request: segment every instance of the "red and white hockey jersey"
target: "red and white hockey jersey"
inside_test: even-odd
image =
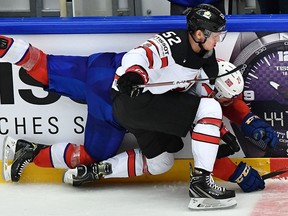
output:
[[[215,77],[218,73],[218,65],[215,57],[215,53],[213,49],[212,55],[207,58],[203,58],[193,51],[189,42],[188,33],[186,30],[178,30],[176,31],[169,31],[158,34],[145,42],[140,46],[132,50],[125,54],[122,60],[122,65],[117,70],[113,86],[114,90],[118,90],[116,83],[119,77],[125,73],[127,69],[134,65],[138,65],[146,70],[148,77],[148,83],[154,83],[172,81],[179,81],[195,79],[205,76],[208,77]],[[144,92],[149,90],[152,94],[161,94],[171,90],[186,91],[195,83],[184,83],[180,86],[171,85],[154,87],[144,88]],[[195,86],[195,90],[200,91],[199,87]]]

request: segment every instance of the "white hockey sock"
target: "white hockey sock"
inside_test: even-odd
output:
[[[141,176],[143,173],[143,157],[142,152],[138,149],[133,149],[126,152],[121,153],[107,160],[103,161],[104,163],[106,162],[112,164],[112,174],[103,177],[106,178],[129,177],[136,176]]]
[[[106,162],[112,164],[112,174],[103,177],[105,178],[128,177],[136,176],[140,176],[144,174],[148,174],[155,175],[161,174],[169,170],[173,166],[174,162],[174,157],[172,153],[165,152],[153,158],[149,159],[146,158],[139,149],[132,149],[132,150],[119,154],[107,160],[103,161],[104,163]]]
[[[65,168],[65,169],[69,168],[66,163],[65,160],[65,151],[69,143],[65,142],[67,143],[61,143],[53,144],[51,147],[51,156],[52,162],[54,166],[54,168]]]
[[[194,161],[194,165],[196,168],[200,168],[210,172],[212,172],[214,165],[219,145],[220,139],[220,128],[222,124],[222,110],[218,102],[211,98],[202,98],[196,115],[195,121],[196,125],[193,129],[192,136],[192,150]]]
[[[217,153],[218,152],[219,142],[216,144],[208,141],[210,139],[208,138],[215,139],[215,140],[219,139],[220,133],[219,128],[213,125],[197,124],[193,130],[191,144],[192,142],[192,150],[194,161],[194,166],[198,168],[199,168],[212,172],[214,165]],[[209,131],[209,133],[204,134],[206,133],[205,132]],[[198,139],[198,136],[202,138]],[[206,142],[205,140],[206,138],[207,140]]]

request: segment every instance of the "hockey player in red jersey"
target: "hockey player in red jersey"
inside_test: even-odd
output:
[[[26,69],[30,75],[47,86],[49,90],[78,99],[85,100],[88,106],[88,116],[85,134],[85,142],[83,147],[65,143],[49,146],[34,144],[21,140],[5,139],[4,152],[11,146],[14,152],[25,151],[27,157],[15,158],[11,166],[4,162],[4,176],[6,180],[18,181],[25,165],[31,161],[43,167],[70,168],[77,167],[65,173],[64,180],[75,185],[103,177],[126,177],[145,174],[160,174],[170,169],[174,162],[173,153],[181,149],[183,145],[181,137],[186,135],[194,122],[192,136],[192,149],[195,162],[195,170],[191,178],[190,197],[201,205],[202,200],[217,200],[215,207],[228,207],[236,204],[234,191],[227,190],[215,184],[211,175],[216,157],[220,138],[220,129],[222,125],[222,112],[219,103],[211,97],[200,97],[203,89],[207,90],[209,85],[213,88],[215,79],[211,79],[207,85],[184,84],[180,86],[164,86],[160,88],[133,88],[138,84],[191,79],[206,78],[215,78],[218,74],[218,65],[215,58],[214,47],[221,37],[225,35],[222,31],[225,26],[225,18],[218,10],[208,5],[203,5],[191,10],[187,17],[189,31],[185,30],[169,31],[157,35],[139,47],[125,54],[100,53],[92,55],[88,58],[80,57],[68,57],[48,55],[24,42],[14,41],[8,38],[2,38],[2,52],[1,57]],[[237,182],[244,191],[249,182],[249,191],[264,189],[264,182],[256,171],[245,165],[237,166],[230,163],[230,175],[221,175],[228,180]],[[243,126],[243,131],[252,138],[257,131],[266,131],[264,138],[273,148],[274,142],[274,134],[268,131],[271,127],[261,120],[249,113],[243,118],[244,114],[238,119]],[[78,79],[83,81],[82,76],[86,78],[86,73],[95,77],[100,76],[109,81],[103,86],[103,80],[97,83],[101,88],[95,90],[95,83],[84,83],[82,87],[88,86],[88,92],[75,90],[65,86],[65,82],[57,80],[57,77]],[[126,128],[135,135],[141,150],[133,150],[108,159],[115,154],[125,133]],[[94,97],[102,93],[101,98],[107,97],[112,79],[117,68],[112,94],[114,110],[109,106],[101,107]],[[230,99],[239,93],[227,97],[231,104],[226,103],[228,111],[235,101]],[[215,195],[207,196],[194,188],[200,188]],[[102,116],[98,116],[97,109],[104,109],[106,113]],[[244,172],[248,173],[242,181],[237,180]],[[221,86],[215,96],[221,98]],[[201,94],[195,96],[193,89],[197,92],[200,88]],[[236,112],[236,105],[229,113]],[[17,49],[12,46],[19,42]],[[60,65],[73,65],[66,68]],[[88,73],[93,69],[97,73]],[[119,168],[114,168],[116,162]],[[251,185],[255,186],[252,190]]]

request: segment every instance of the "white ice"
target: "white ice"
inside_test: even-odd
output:
[[[198,211],[192,211],[187,208],[190,199],[188,195],[188,183],[184,182],[174,183],[160,183],[138,184],[134,183],[130,184],[126,183],[119,184],[111,183],[80,187],[75,188],[69,185],[59,184],[20,184],[0,184],[0,196],[1,202],[0,215],[5,216],[95,216],[158,216],[162,215],[167,216],[238,216],[262,216],[271,215],[275,216],[288,215],[288,196],[287,192],[288,186],[288,181],[284,180],[271,180],[266,180],[266,190],[249,193],[244,193],[239,189],[237,185],[230,183],[218,182],[219,185],[225,186],[230,189],[235,189],[237,194],[236,198],[238,203],[236,207],[230,209],[220,210]]]

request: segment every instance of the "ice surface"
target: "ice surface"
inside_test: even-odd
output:
[[[225,186],[230,189],[235,189],[237,194],[237,198],[238,205],[234,208],[222,210],[196,211],[189,210],[187,207],[190,199],[188,196],[188,183],[182,182],[177,183],[137,184],[130,184],[126,183],[118,184],[112,183],[81,187],[76,188],[69,185],[59,184],[20,184],[0,184],[1,212],[1,216],[87,216],[158,216],[162,215],[167,216],[229,216],[260,216],[271,215],[275,216],[284,215],[288,215],[288,180],[266,180],[266,190],[250,193],[243,193],[237,185],[230,183],[218,182],[219,185]]]

